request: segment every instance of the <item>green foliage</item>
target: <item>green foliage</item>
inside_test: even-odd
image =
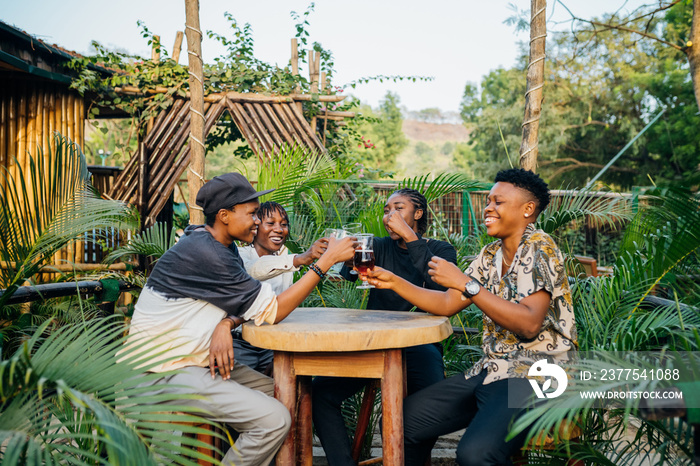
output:
[[[167,232],[167,225],[163,223],[157,223],[130,238],[127,244],[116,249],[109,254],[104,260],[105,263],[112,263],[118,260],[122,260],[126,257],[133,255],[141,255],[158,259],[171,247],[175,244],[176,238],[175,230],[177,228],[173,227]]]
[[[124,350],[124,324],[114,319],[96,319],[90,322],[56,328],[47,333],[50,321],[37,329],[18,351],[0,362],[0,456],[4,465],[31,465],[64,464],[100,465],[127,464],[154,465],[167,463],[194,466],[197,459],[213,459],[193,450],[202,442],[182,436],[179,431],[205,433],[201,427],[172,427],[174,423],[193,421],[212,424],[198,416],[203,413],[182,402],[198,395],[159,395],[140,385],[158,378],[163,374],[150,374],[136,368],[141,346]]]
[[[647,185],[651,176],[654,182],[688,180],[697,183],[697,167],[699,162],[700,134],[694,130],[700,123],[685,55],[677,50],[623,31],[596,29],[550,35],[547,47],[547,65],[545,69],[545,104],[542,109],[539,142],[539,172],[552,183],[565,179],[575,185],[582,186],[631,140],[662,107],[667,108],[665,117],[650,128],[601,178],[605,184],[626,188],[636,185]],[[461,116],[472,131],[472,142],[454,159],[456,167],[471,164],[477,177],[491,178],[496,170],[505,168],[506,149],[512,156],[519,153],[525,86],[525,49],[514,68],[494,70],[483,78],[479,86],[472,83],[465,85]],[[656,33],[675,43],[682,42],[689,28],[692,6],[689,2],[680,2],[668,11],[666,18],[644,18],[626,23],[625,27]],[[504,144],[500,140],[499,124],[504,136]]]
[[[399,99],[397,95],[388,92],[376,112],[370,106],[355,103],[351,110],[360,114],[348,122],[348,138],[340,150],[346,158],[358,164],[359,171],[358,176],[362,178],[375,179],[390,176],[395,168],[397,155],[409,144],[402,130],[403,119],[399,105]]]
[[[48,157],[40,152],[38,157],[29,155],[26,169],[17,163],[10,169],[3,167],[2,178],[5,189],[0,192],[0,258],[11,266],[0,268],[0,287],[7,289],[0,297],[0,307],[13,294],[17,287],[33,277],[43,265],[47,264],[60,249],[76,242],[86,232],[108,229],[123,229],[134,225],[135,215],[122,202],[103,200],[90,184],[85,158],[79,146],[57,133],[49,144],[51,151]]]

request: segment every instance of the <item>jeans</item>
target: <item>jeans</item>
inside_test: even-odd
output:
[[[342,402],[356,393],[368,384],[368,379],[358,378],[330,377],[317,377],[313,380],[312,392],[313,420],[316,432],[324,449],[328,462],[330,466],[348,465],[356,466],[351,454],[351,441],[348,436],[341,408]],[[434,344],[427,344],[405,349],[405,354],[407,373],[407,390],[409,395],[444,379],[444,366],[442,357],[441,346]]]
[[[464,374],[457,374],[408,397],[404,402],[405,465],[423,466],[433,446],[438,437],[465,428],[467,428],[457,447],[456,462],[461,466],[511,465],[509,457],[523,445],[527,432],[522,432],[506,443],[505,439],[514,419],[523,410],[517,406],[523,406],[534,392],[526,379],[500,380],[484,385],[486,370],[476,376],[466,379]]]

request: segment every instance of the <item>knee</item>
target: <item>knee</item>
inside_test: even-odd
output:
[[[286,437],[291,427],[291,417],[289,412],[285,406],[276,400],[272,400],[275,402],[269,405],[266,414],[262,423],[264,429],[272,435],[275,436]]]

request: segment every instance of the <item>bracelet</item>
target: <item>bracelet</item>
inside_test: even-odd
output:
[[[322,280],[326,277],[326,273],[322,272],[320,268],[315,264],[312,264],[308,266],[310,270],[314,271],[320,278]]]
[[[225,318],[233,322],[234,325],[233,326],[232,330],[240,326],[244,321],[245,320],[237,316],[230,315]]]

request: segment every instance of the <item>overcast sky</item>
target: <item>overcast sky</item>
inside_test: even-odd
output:
[[[380,75],[433,76],[434,81],[422,83],[372,83],[345,90],[375,107],[387,91],[398,92],[403,106],[410,110],[437,107],[445,111],[457,111],[466,82],[478,83],[483,75],[496,68],[513,66],[516,59],[518,42],[529,38],[503,22],[514,13],[507,0],[355,0],[349,1],[317,0],[309,19],[310,40],[319,42],[334,54],[336,74],[333,84],[341,86],[363,77]],[[80,53],[88,53],[91,41],[95,40],[108,47],[121,49],[150,58],[150,50],[137,25],[137,20],[142,20],[153,33],[160,35],[162,44],[170,51],[177,31],[185,28],[185,0],[0,0],[0,19],[46,41]],[[229,11],[241,24],[250,22],[255,42],[255,54],[260,60],[285,66],[290,57],[290,40],[296,33],[290,11],[302,14],[311,2],[304,0],[200,0],[200,23],[203,30],[225,35],[231,31],[223,13]],[[644,2],[636,0],[566,0],[566,4],[577,16],[590,17],[622,7],[628,11]],[[567,27],[559,22],[569,16],[562,5],[550,0],[547,9],[549,29]],[[224,52],[219,44],[205,37],[203,44],[204,60],[210,62]],[[519,9],[529,10],[529,0],[513,0]],[[186,63],[186,53],[181,53],[180,63]]]

